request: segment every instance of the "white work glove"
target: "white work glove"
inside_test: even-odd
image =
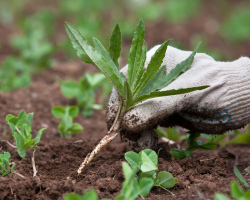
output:
[[[165,127],[179,125],[192,131],[211,134],[221,134],[228,130],[240,128],[250,122],[250,114],[249,110],[250,102],[250,59],[247,57],[242,57],[237,60],[230,62],[224,62],[216,61],[211,57],[202,53],[196,53],[193,63],[188,71],[181,75],[173,82],[161,90],[167,90],[208,85],[211,86],[203,90],[194,91],[189,93],[171,96],[161,97],[150,99],[138,104],[124,115],[121,127],[122,132],[128,139],[136,141],[140,139],[144,141],[144,147],[152,147],[158,143],[151,139],[155,137],[152,131],[158,124]],[[193,52],[189,51],[184,51],[168,46],[162,65],[166,65],[167,70],[166,73],[168,73],[179,63],[186,59]],[[106,116],[106,121],[109,128],[111,126],[117,112],[119,103],[119,97],[117,91],[113,88],[109,103]],[[146,63],[144,67],[146,68],[153,54],[159,47],[159,45],[151,49],[147,54]],[[127,65],[122,70],[126,76]]]

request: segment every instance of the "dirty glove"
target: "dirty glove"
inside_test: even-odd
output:
[[[173,82],[161,90],[167,90],[192,87],[207,85],[211,86],[203,90],[199,90],[189,93],[171,96],[161,97],[150,99],[138,104],[124,115],[121,127],[125,136],[131,140],[138,141],[140,138],[144,144],[147,143],[145,147],[151,147],[157,144],[155,136],[152,130],[158,125],[166,127],[177,125],[181,126],[195,132],[199,132],[211,134],[220,134],[228,130],[240,128],[250,122],[250,114],[249,110],[250,102],[250,59],[246,57],[242,57],[237,60],[230,62],[224,62],[216,61],[211,57],[202,53],[196,53],[193,63],[188,71],[181,75]],[[166,73],[168,73],[179,63],[186,59],[193,52],[189,51],[183,51],[169,46],[166,52],[162,65],[166,65]],[[112,124],[119,106],[119,97],[117,91],[113,89],[110,99],[107,111],[106,120],[108,127]],[[152,56],[159,46],[154,46],[147,54],[146,62],[144,67],[146,68]],[[122,70],[126,76],[127,65]]]

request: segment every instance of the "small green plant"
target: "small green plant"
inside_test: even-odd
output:
[[[163,171],[162,171],[157,174],[158,170],[158,156],[155,151],[154,151],[150,149],[146,149],[144,150],[143,150],[138,154],[132,151],[125,153],[125,158],[131,166],[133,169],[138,175],[139,180],[140,182],[141,178],[146,178],[144,177],[151,179],[153,182],[153,186],[157,186],[162,188],[166,190],[172,194],[170,191],[165,188],[172,188],[178,180],[172,176],[169,172]]]
[[[83,129],[83,128],[80,124],[76,123],[73,123],[73,118],[77,117],[79,110],[79,108],[75,106],[67,106],[64,108],[60,106],[56,106],[52,108],[52,113],[55,118],[63,119],[61,120],[63,121],[59,124],[58,128],[60,136],[63,137],[69,138],[71,137],[73,133],[77,133],[82,131]]]
[[[12,131],[12,136],[14,137],[18,153],[21,158],[25,158],[26,154],[26,150],[29,148],[31,150],[35,148],[39,142],[42,135],[46,129],[47,128],[43,128],[39,130],[35,138],[33,140],[32,137],[31,133],[31,129],[33,118],[34,113],[28,113],[27,115],[25,111],[21,111],[16,118],[13,114],[8,114],[6,117],[6,121],[7,123],[10,127]]]
[[[119,64],[118,60],[120,56],[121,48],[121,34],[119,24],[116,25],[112,33],[110,41],[109,50],[107,51],[98,39],[93,38],[94,47],[93,48],[74,26],[67,22],[65,23],[66,31],[77,54],[84,62],[89,63],[97,67],[107,78],[117,91],[120,97],[120,105],[113,124],[107,134],[99,143],[96,147],[85,159],[77,171],[79,175],[82,171],[82,170],[106,144],[115,138],[118,134],[120,130],[120,127],[124,114],[140,102],[153,98],[186,93],[207,88],[209,86],[203,86],[173,90],[161,91],[160,90],[168,85],[176,79],[190,67],[193,61],[195,53],[196,53],[198,46],[197,46],[192,54],[185,60],[176,66],[170,73],[165,75],[166,70],[166,66],[161,66],[167,48],[170,40],[163,43],[158,49],[152,57],[148,65],[147,69],[143,69],[145,63],[147,50],[144,39],[145,35],[145,29],[143,21],[141,19],[136,28],[130,51],[128,62],[128,73],[126,78],[123,73],[119,71]]]
[[[93,109],[102,109],[102,105],[95,104],[95,91],[99,88],[106,89],[102,92],[106,95],[111,92],[111,88],[109,82],[108,84],[105,77],[102,73],[98,73],[94,74],[85,73],[85,75],[77,82],[70,80],[63,82],[64,81],[59,81],[61,88],[61,93],[68,98],[76,98],[77,102],[78,107],[79,106],[82,115],[88,117],[92,115]]]
[[[217,144],[211,141],[209,141],[203,144],[202,141],[201,141],[197,139],[200,135],[200,133],[194,133],[189,132],[190,134],[188,135],[187,142],[188,148],[186,149],[171,149],[170,152],[171,156],[176,158],[179,159],[190,158],[191,156],[191,152],[197,149],[208,150],[212,150],[216,148],[217,146]]]
[[[234,172],[237,177],[242,185],[246,188],[245,192],[242,187],[240,185],[236,180],[232,181],[231,186],[231,194],[234,199],[239,200],[249,200],[250,198],[250,187],[243,176],[242,175],[236,166],[234,166]],[[231,200],[224,194],[220,193],[216,193],[214,197],[214,200]]]
[[[2,176],[3,177],[8,176],[6,175],[11,174],[14,168],[15,164],[12,164],[12,165],[11,169],[10,166],[9,159],[11,156],[9,152],[4,152],[4,154],[0,154],[0,173]]]
[[[159,137],[164,137],[170,139],[168,140],[177,141],[179,138],[180,140],[179,134],[179,130],[177,128],[173,127],[166,128],[166,129],[165,131],[162,127],[158,126],[155,130],[155,131]]]

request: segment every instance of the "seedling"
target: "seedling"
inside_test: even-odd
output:
[[[84,195],[76,194],[78,193],[68,193],[64,196],[64,200],[98,200],[98,197],[95,190],[89,190],[85,192]]]
[[[191,158],[191,152],[197,149],[201,149],[206,151],[208,150],[212,150],[216,148],[217,146],[217,144],[213,142],[208,142],[203,144],[202,141],[196,139],[200,136],[200,133],[198,133],[188,132],[190,133],[187,140],[188,148],[186,149],[171,149],[170,152],[171,156],[176,158],[178,159]]]
[[[99,88],[105,89],[104,93],[107,93],[106,88],[105,85],[107,85],[105,76],[101,73],[92,74],[86,73],[85,74],[78,82],[77,82],[70,80],[63,82],[64,81],[59,81],[63,95],[67,97],[68,98],[76,98],[77,102],[78,107],[79,106],[82,115],[88,117],[92,115],[93,109],[102,109],[102,105],[95,104],[95,90]],[[110,88],[109,91],[111,91]]]
[[[43,128],[38,131],[37,135],[33,140],[32,138],[31,131],[32,122],[34,113],[28,113],[27,115],[25,111],[21,111],[18,115],[18,118],[11,114],[6,115],[6,121],[7,123],[10,127],[12,131],[12,136],[14,137],[18,153],[21,158],[25,158],[26,154],[26,150],[29,148],[31,150],[35,148],[39,142],[42,135],[46,129],[47,128]]]
[[[165,96],[181,94],[204,89],[209,86],[203,86],[173,90],[161,91],[160,90],[168,85],[176,79],[181,74],[188,70],[193,60],[198,47],[198,45],[194,51],[187,59],[176,66],[170,73],[165,75],[166,70],[166,66],[161,66],[168,45],[170,40],[163,43],[158,49],[152,57],[147,69],[144,69],[147,49],[144,41],[145,31],[144,23],[141,19],[136,28],[130,51],[128,62],[128,73],[126,78],[123,73],[119,71],[119,64],[118,60],[120,56],[121,46],[121,33],[118,23],[115,27],[112,33],[110,41],[109,50],[107,51],[97,38],[93,39],[94,46],[93,48],[74,26],[67,22],[65,24],[66,30],[71,42],[77,53],[77,54],[84,62],[92,64],[98,68],[107,78],[115,88],[119,94],[120,98],[120,105],[113,124],[107,134],[99,143],[96,147],[85,159],[78,170],[78,174],[81,174],[83,169],[105,145],[116,137],[120,131],[120,127],[124,114],[137,104],[148,99]]]
[[[169,172],[163,171],[162,171],[157,174],[158,170],[158,155],[153,150],[149,149],[144,149],[146,150],[143,150],[138,154],[132,151],[125,153],[125,158],[131,166],[133,169],[138,175],[139,181],[143,178],[147,177],[153,181],[153,186],[157,186],[162,188],[172,194],[169,190],[165,189],[168,188],[172,188],[178,180],[172,176]]]
[[[2,176],[3,177],[8,176],[6,175],[11,174],[14,168],[15,164],[12,164],[12,165],[11,169],[10,166],[9,159],[11,156],[9,152],[4,152],[4,154],[0,154],[0,173]]]
[[[159,126],[158,126],[156,130],[155,128],[155,131],[159,137],[164,137],[170,140],[175,141],[179,139],[180,138],[178,133],[179,133],[178,129],[177,129],[174,127],[170,127],[165,130]]]
[[[63,121],[59,124],[58,128],[60,136],[63,137],[69,138],[71,137],[73,133],[77,133],[82,131],[83,129],[83,128],[80,124],[76,123],[73,123],[73,118],[77,117],[79,110],[79,108],[75,106],[67,106],[64,108],[60,106],[56,106],[52,108],[52,113],[55,118],[63,119],[61,120]]]

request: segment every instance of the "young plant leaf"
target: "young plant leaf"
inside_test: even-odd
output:
[[[127,161],[135,171],[136,172],[138,172],[140,169],[141,162],[140,157],[138,154],[132,151],[127,152],[125,154],[125,158]]]
[[[36,137],[34,139],[34,145],[37,145],[40,141],[42,135],[46,130],[46,128],[43,128],[39,130]]]
[[[70,106],[69,109],[69,116],[73,118],[77,117],[77,116],[79,112],[79,108],[76,106]]]
[[[82,131],[83,129],[83,128],[80,124],[76,123],[73,123],[71,129],[70,127],[70,131],[72,131],[72,133],[77,133]]]
[[[59,106],[55,106],[51,109],[53,110],[51,111],[53,116],[56,118],[60,119],[63,118],[65,110],[63,107]]]
[[[250,188],[250,187],[243,176],[242,175],[236,166],[234,166],[234,172],[237,177],[241,183],[243,185],[247,188]]]
[[[216,193],[214,197],[214,200],[230,200],[230,198],[229,198],[225,195],[221,193]]]
[[[150,159],[151,163],[152,162],[156,167],[158,163],[158,156],[155,151],[154,151],[150,149],[146,149],[142,150],[139,154],[142,158],[142,152],[146,154],[147,158]],[[148,161],[146,160],[145,160],[146,162]]]
[[[109,54],[113,61],[119,70],[119,65],[118,60],[120,56],[121,48],[121,33],[120,29],[119,24],[116,24],[116,25],[113,31],[110,39],[109,50]]]
[[[243,190],[236,180],[234,180],[231,184],[231,194],[233,198],[238,199],[244,195],[244,191]]]
[[[150,191],[154,185],[154,183],[153,179],[144,177],[139,180],[140,191],[140,195],[144,197],[148,196],[148,195]]]
[[[174,68],[170,71],[170,73],[166,75],[162,78],[157,80],[153,86],[152,90],[160,90],[168,85],[178,78],[180,75],[187,71],[193,62],[194,58],[195,55],[197,51],[199,46],[200,46],[200,42],[195,48],[194,50],[188,58],[180,63]]]
[[[69,36],[71,40],[73,46],[76,50],[77,52],[81,52],[78,55],[83,52],[85,52],[89,57],[97,68],[103,73],[116,89],[120,95],[120,97],[124,98],[124,90],[121,79],[121,75],[118,69],[111,66],[109,64],[98,51],[88,44],[87,40],[84,38],[74,26],[67,22],[66,21],[65,25],[67,33]]]
[[[168,188],[172,188],[175,184],[177,181],[178,180],[171,175],[173,174],[169,174],[171,173],[164,171],[162,171],[158,173],[157,180],[157,184],[158,184],[163,187]]]
[[[128,61],[128,74],[127,79],[130,86],[132,86],[136,75],[141,66],[141,57],[143,52],[143,48],[142,50],[145,34],[145,29],[144,24],[142,18],[137,25],[134,33],[134,37],[133,38]]]
[[[156,51],[154,55],[152,56],[147,68],[144,73],[135,91],[134,97],[137,97],[138,94],[140,96],[144,94],[140,94],[145,87],[151,80],[157,72],[159,69],[161,65],[167,49],[168,43],[169,45],[170,40],[169,40],[165,42],[156,50]]]
[[[129,108],[130,109],[137,104],[148,99],[150,99],[158,97],[174,95],[182,94],[187,93],[198,90],[202,90],[210,86],[200,86],[198,87],[184,88],[176,89],[178,90],[173,89],[173,90],[162,91],[158,91],[152,92],[149,94],[140,96],[135,99],[132,103]]]

